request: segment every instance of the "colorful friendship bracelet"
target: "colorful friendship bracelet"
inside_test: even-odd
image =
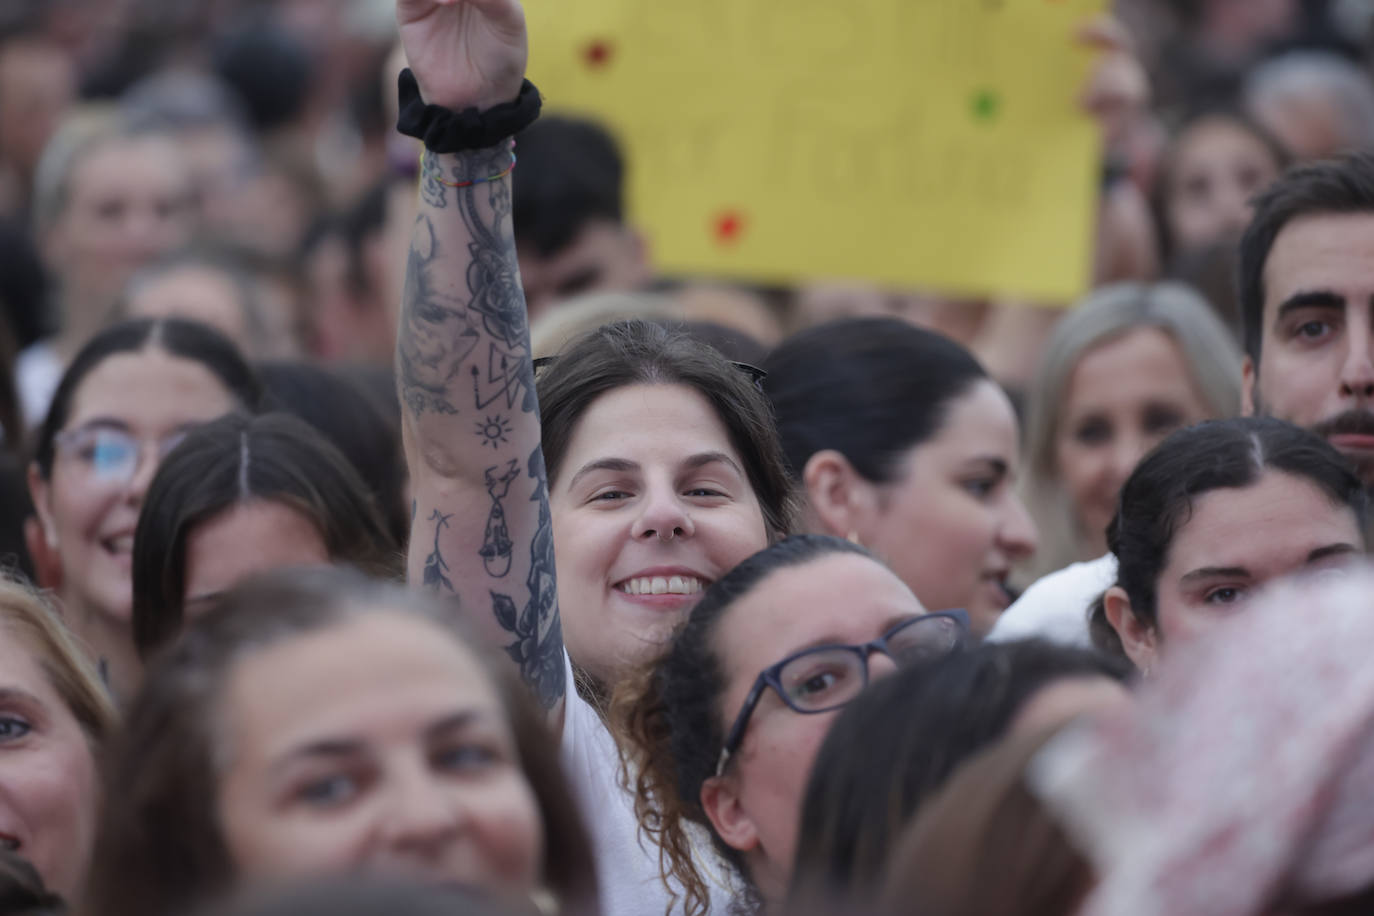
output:
[[[437,166],[431,176],[436,182],[445,187],[459,189],[499,180],[508,176],[514,171],[516,164],[516,156],[514,150],[514,142],[511,141],[511,163],[506,169],[492,176],[460,182],[452,182],[441,178]],[[428,149],[423,149],[421,155],[421,174],[424,175],[428,153]]]

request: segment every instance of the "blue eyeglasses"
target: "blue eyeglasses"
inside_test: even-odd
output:
[[[140,462],[145,442],[122,428],[105,425],[88,425],[59,432],[54,438],[55,450],[65,458],[76,460],[87,476],[95,482],[108,485],[125,485],[134,478]],[[159,462],[185,438],[185,430],[154,440],[146,440],[154,449]]]
[[[968,614],[963,610],[950,610],[916,616],[897,625],[881,637],[865,644],[842,644],[813,647],[790,655],[760,673],[727,735],[714,774],[719,777],[742,741],[750,718],[765,690],[771,687],[790,709],[801,714],[823,713],[843,707],[857,697],[869,683],[869,657],[875,651],[883,653],[901,666],[949,654],[966,644],[969,627]]]

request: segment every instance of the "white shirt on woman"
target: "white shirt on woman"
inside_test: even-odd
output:
[[[1115,583],[1117,571],[1116,557],[1110,553],[1095,560],[1077,563],[1047,575],[1033,583],[1000,617],[987,638],[991,642],[1006,642],[1020,639],[1039,638],[1066,645],[1092,647],[1088,623],[1090,607],[1103,592]]]
[[[641,835],[635,814],[633,796],[620,784],[620,755],[613,737],[596,709],[577,693],[570,662],[565,651],[566,705],[560,752],[562,765],[591,837],[603,916],[661,916],[669,911],[670,896],[661,876],[658,847]],[[711,905],[707,916],[724,916],[729,913],[731,900],[729,868],[710,850],[709,839],[700,831],[691,831],[699,850],[708,850],[699,855],[697,867],[710,883]],[[677,913],[682,913],[680,893]]]

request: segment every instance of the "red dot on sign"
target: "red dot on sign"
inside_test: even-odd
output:
[[[603,67],[608,64],[612,54],[612,47],[607,41],[597,40],[587,45],[584,53],[587,64],[591,67],[596,68]]]
[[[718,241],[724,244],[732,244],[738,241],[744,229],[744,219],[742,215],[733,211],[723,213],[716,218],[715,230]]]

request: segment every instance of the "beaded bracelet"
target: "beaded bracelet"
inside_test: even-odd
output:
[[[511,141],[511,161],[509,166],[502,171],[489,177],[479,178],[461,182],[452,182],[441,178],[437,166],[430,177],[440,185],[450,188],[465,188],[480,184],[493,182],[509,176],[515,170],[516,156],[514,152],[514,141]],[[425,168],[429,149],[424,149],[421,154],[421,175],[425,174]]]

